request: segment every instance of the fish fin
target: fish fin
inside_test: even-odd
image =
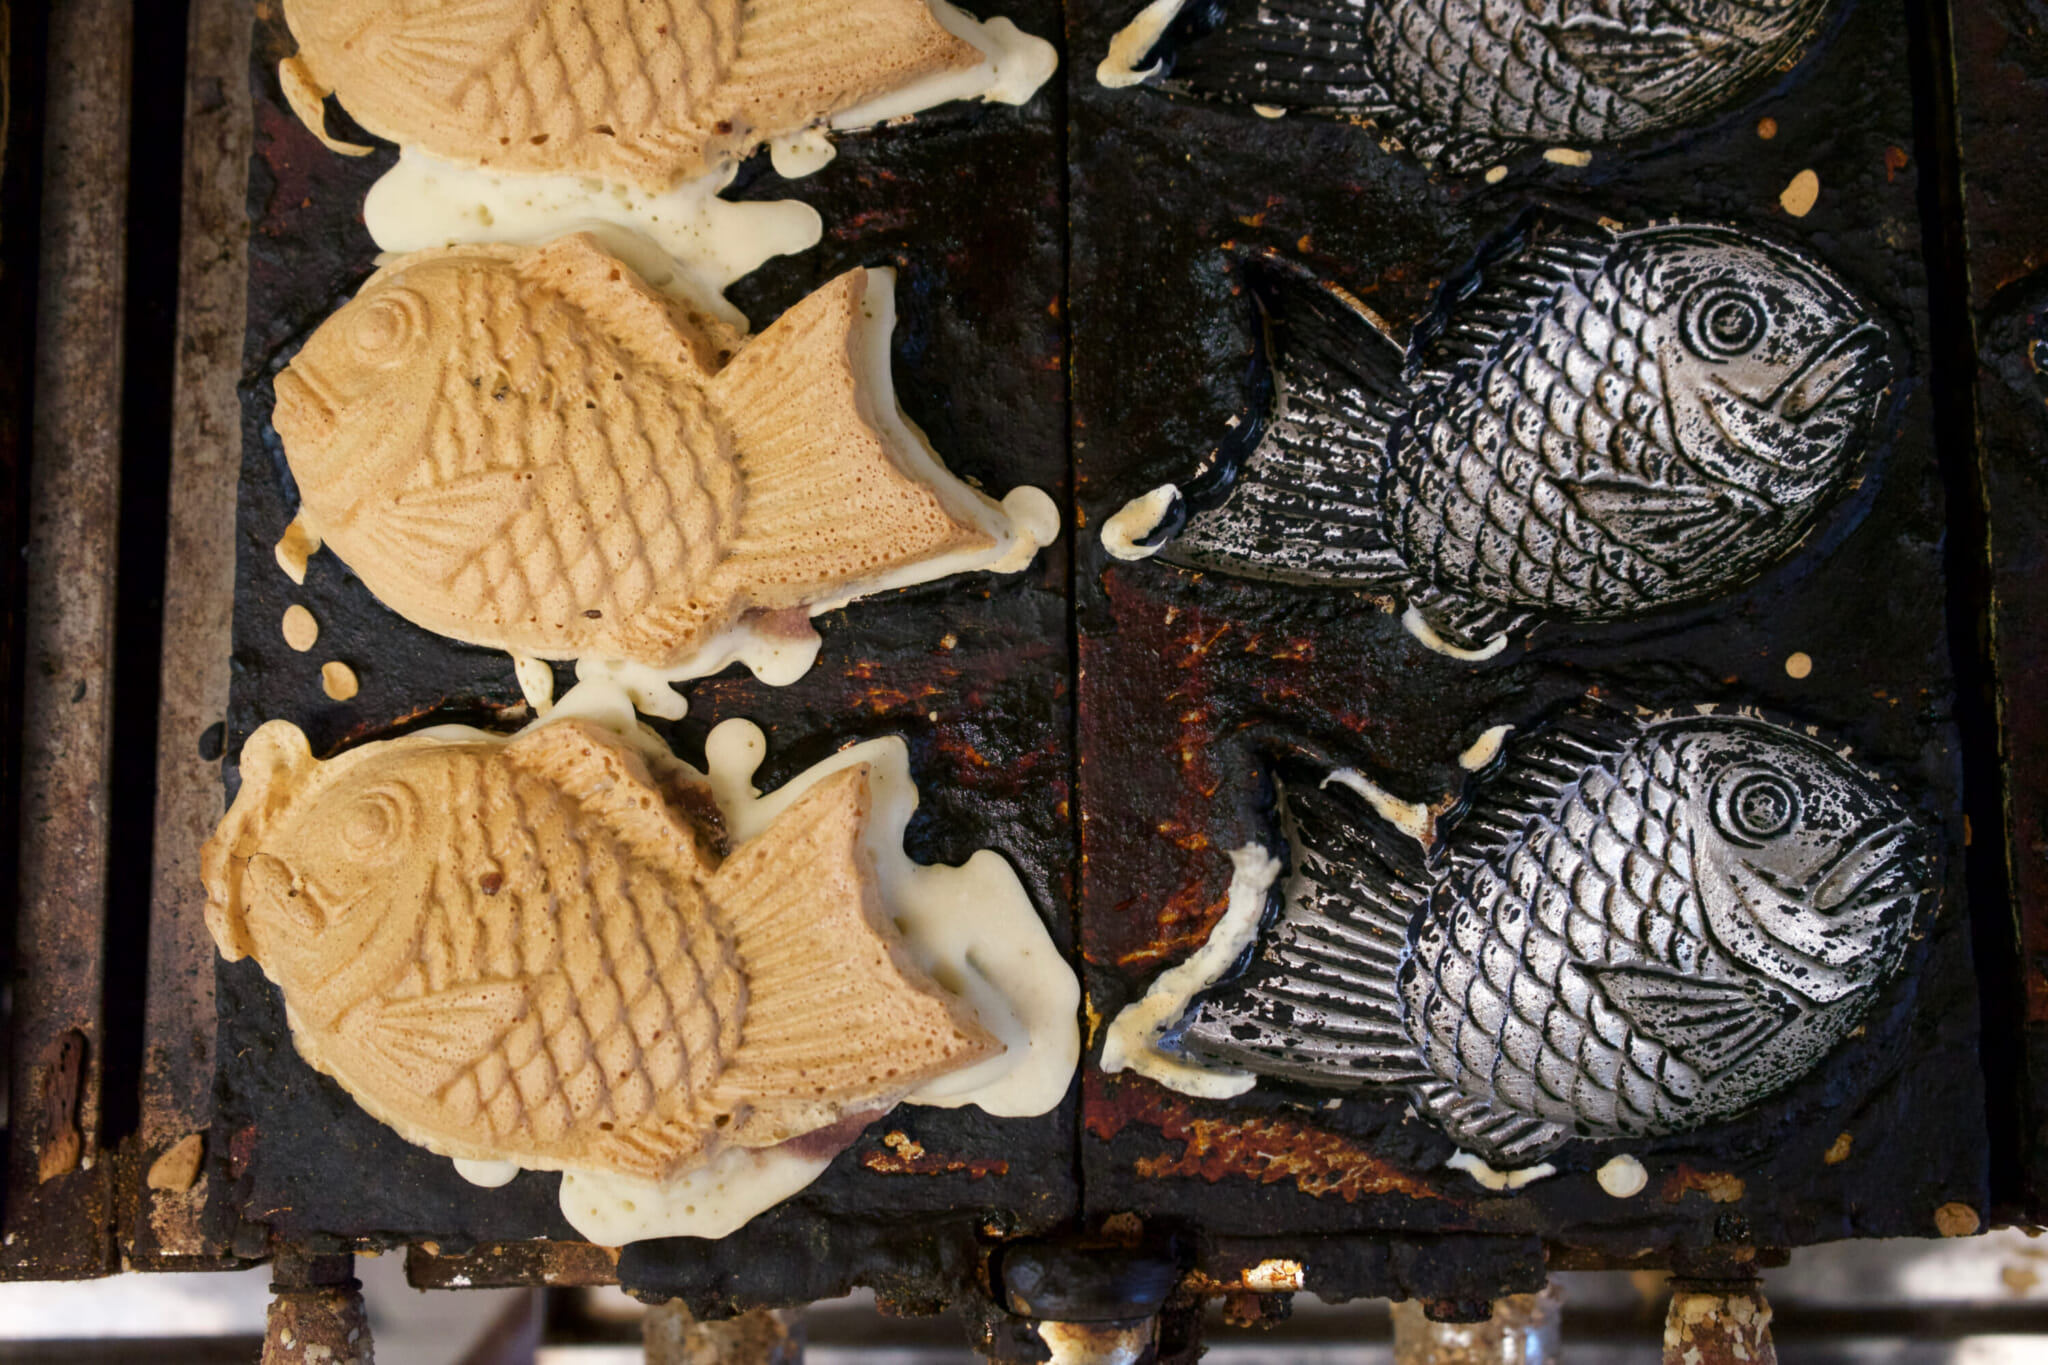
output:
[[[1462,175],[1478,172],[1507,162],[1510,158],[1530,152],[1530,144],[1471,131],[1448,133],[1442,130],[1417,126],[1402,138],[1419,159],[1448,173]]]
[[[632,1123],[602,1134],[594,1149],[593,1166],[652,1183],[664,1183],[700,1164],[715,1130],[691,1117],[669,1118]]]
[[[328,525],[323,535],[383,602],[410,620],[445,633],[458,633],[474,618],[491,610],[491,588],[481,573],[466,573],[494,541],[525,542],[518,520],[538,515],[531,505],[534,487],[519,470],[492,470],[423,488],[409,489],[343,525]]]
[[[589,317],[608,335],[633,338],[633,348],[649,360],[679,364],[684,382],[701,387],[741,346],[742,336],[722,320],[654,289],[629,265],[607,251],[595,234],[586,231],[568,234],[520,257],[513,273],[569,302]],[[681,340],[681,350],[666,353],[661,343],[671,337]]]
[[[508,524],[531,504],[532,496],[527,470],[497,469],[457,477],[445,482],[400,492],[368,519],[377,534],[401,545],[418,571],[422,555],[431,561],[446,558],[462,559],[502,535]]]
[[[363,157],[375,150],[371,146],[349,142],[336,138],[327,129],[325,99],[334,92],[320,80],[312,67],[302,57],[295,55],[282,59],[278,69],[280,87],[289,106],[302,123],[329,150],[347,157]]]
[[[877,372],[862,325],[875,326],[867,273],[856,268],[809,296],[746,345],[708,387],[713,403],[731,434],[744,490],[740,523],[729,566],[749,605],[774,610],[802,606],[850,592],[895,569],[955,552],[992,549],[996,542],[987,533],[958,519],[932,486],[909,472],[937,460],[928,450],[892,449],[895,415],[878,416],[896,401],[886,367]]]
[[[799,797],[766,831],[734,852],[709,883],[708,892],[731,935],[748,987],[740,1039],[719,1085],[720,1100],[743,1112],[729,1139],[747,1146],[765,1146],[802,1134],[861,1106],[888,1106],[919,1085],[999,1052],[1002,1046],[980,1026],[967,1006],[938,987],[911,959],[888,919],[864,837],[871,798],[866,764],[827,775]]]
[[[1477,599],[1424,582],[1410,586],[1406,595],[1407,603],[1438,638],[1455,649],[1475,652],[1487,650],[1500,636],[1519,633],[1533,620],[1534,614],[1527,611]]]
[[[1235,464],[1224,446],[1210,477],[1196,479],[1182,493],[1193,514],[1167,557],[1172,561],[1277,579],[1387,589],[1408,581],[1408,568],[1386,533],[1382,497],[1389,437],[1403,410],[1402,349],[1379,318],[1347,292],[1276,255],[1260,254],[1245,257],[1240,267],[1261,322],[1253,391],[1270,395],[1236,441],[1256,438],[1248,457]]]
[[[1530,820],[1554,816],[1565,794],[1575,787],[1590,766],[1611,762],[1619,749],[1641,737],[1644,728],[1637,718],[1604,703],[1589,702],[1567,709],[1537,732],[1510,736],[1495,767],[1482,776],[1458,812],[1445,823],[1453,832],[1438,847],[1454,867],[1468,871],[1483,863],[1496,863],[1521,840]]]
[[[408,1092],[422,1097],[437,1095],[488,1056],[515,1025],[527,1016],[530,998],[528,982],[520,980],[494,980],[405,999],[378,999],[341,1018],[338,1031],[396,1075]]]
[[[431,6],[405,6],[409,12],[372,23],[361,34],[368,60],[400,78],[412,96],[452,110],[460,105],[466,92],[479,80],[488,80],[491,66],[508,53],[518,36],[535,22],[532,0],[444,0]]]
[[[1648,562],[1661,568],[1701,563],[1727,552],[1737,564],[1745,558],[1742,542],[1755,532],[1755,518],[1770,518],[1779,511],[1750,490],[1719,484],[1690,487],[1672,487],[1610,474],[1567,483],[1581,514]]]
[[[1744,1061],[1789,1023],[1795,1008],[1785,996],[1747,983],[1735,984],[1707,981],[1666,971],[1634,967],[1588,967],[1583,968],[1618,1012],[1638,1031],[1663,1044],[1682,1061],[1707,1077]]]
[[[1504,1108],[1481,1096],[1469,1095],[1442,1079],[1432,1079],[1410,1087],[1418,1109],[1463,1149],[1483,1158],[1489,1163],[1527,1164],[1568,1141],[1571,1133],[1561,1125]]]
[[[1158,65],[1157,85],[1171,92],[1249,104],[1264,104],[1292,110],[1373,119],[1399,114],[1372,65],[1358,7],[1344,0],[1193,0],[1167,25],[1149,53],[1133,64],[1140,69]]]
[[[1645,29],[1633,28],[1595,15],[1539,28],[1555,50],[1577,71],[1608,90],[1626,90],[1632,99],[1646,103],[1655,98],[1656,87],[1673,80],[1686,84],[1719,67],[1734,42],[1726,35],[1691,24],[1683,28],[1664,23]]]
[[[747,144],[762,135],[789,131],[941,72],[971,68],[985,60],[981,51],[940,24],[926,0],[864,0],[859,5],[840,0],[749,0],[743,7],[737,59],[720,92],[719,107],[731,111],[735,140]],[[830,53],[830,61],[821,65],[819,53]]]
[[[1199,996],[1185,1023],[1167,1035],[1166,1046],[1198,1058],[1300,1083],[1340,1089],[1417,1083],[1432,1076],[1405,1023],[1398,978],[1408,958],[1412,923],[1427,904],[1427,879],[1416,846],[1345,789],[1320,787],[1311,782],[1281,787],[1282,814],[1294,865],[1278,908],[1243,976]]]
[[[598,826],[610,832],[625,849],[651,866],[677,870],[679,876],[704,875],[708,852],[705,838],[669,803],[639,755],[610,730],[593,722],[569,719],[541,726],[518,736],[505,746],[502,759],[513,768],[538,776],[579,807]]]
[[[1600,224],[1540,208],[1523,215],[1514,227],[1490,244],[1467,269],[1444,286],[1433,309],[1418,325],[1410,344],[1411,381],[1431,388],[1451,384],[1461,368],[1478,365],[1495,352],[1510,334],[1526,328],[1533,315],[1548,307],[1568,279],[1598,267],[1612,250],[1619,233]]]
[[[1451,131],[1418,116],[1393,96],[1376,69],[1357,0],[1198,0],[1186,6],[1134,66],[1160,72],[1147,82],[1172,93],[1287,110],[1367,123],[1410,151],[1420,161],[1459,175],[1482,169],[1527,148],[1509,140],[1469,131]]]

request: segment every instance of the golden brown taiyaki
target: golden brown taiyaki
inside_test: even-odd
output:
[[[926,0],[285,0],[284,13],[301,50],[280,67],[284,92],[303,121],[334,150],[356,154],[369,150],[327,136],[321,101],[332,92],[366,131],[455,162],[510,172],[597,174],[658,191],[700,174],[780,133],[793,132],[926,76],[973,67],[983,60],[980,50],[942,27]]]
[[[742,347],[730,331],[655,292],[584,233],[540,247],[477,245],[415,252],[378,271],[355,298],[324,323],[277,380],[275,419],[301,498],[300,519],[392,609],[440,635],[538,658],[602,657],[673,668],[749,611],[781,611],[846,598],[888,572],[957,551],[991,550],[996,540],[954,516],[931,487],[900,468],[874,413],[894,396],[869,392],[860,347],[867,273],[855,269],[817,291]]]
[[[247,742],[238,797],[203,854],[208,925],[226,958],[253,956],[282,991],[299,1052],[407,1139],[458,1159],[508,1160],[528,1169],[581,1169],[661,1182],[705,1162],[726,1147],[764,1148],[891,1105],[921,1084],[1000,1050],[962,1004],[940,992],[902,952],[881,903],[862,835],[869,809],[868,768],[848,767],[811,788],[764,833],[721,860],[714,831],[682,812],[711,808],[708,793],[684,777],[658,785],[643,760],[606,728],[578,720],[543,725],[509,741],[472,732],[416,734],[316,761],[297,727],[273,720]]]

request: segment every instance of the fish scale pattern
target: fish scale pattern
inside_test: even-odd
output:
[[[623,1164],[653,1178],[677,1158],[672,1125],[659,1122],[708,1102],[739,1040],[745,990],[736,958],[692,885],[654,872],[613,829],[579,822],[574,795],[543,775],[473,755],[450,755],[444,765],[446,791],[418,794],[479,812],[476,820],[455,825],[457,845],[437,872],[414,966],[386,998],[401,1002],[493,981],[518,981],[526,989],[527,1009],[484,1054],[440,1087],[439,1102],[454,1125],[484,1125],[497,1141],[545,1147],[578,1130],[612,1124]]]
[[[531,657],[625,659],[665,670],[702,664],[705,644],[745,614],[849,600],[900,569],[935,577],[988,562],[945,559],[998,549],[992,501],[944,491],[944,469],[897,417],[889,376],[867,270],[849,270],[745,343],[659,294],[580,232],[538,248],[491,244],[421,251],[388,266],[318,330],[278,378],[275,423],[297,481],[303,522],[399,614],[442,635]]]
[[[1416,416],[1388,463],[1396,542],[1423,579],[1486,600],[1539,608],[1574,619],[1628,614],[1694,591],[1705,572],[1697,544],[1675,530],[1660,539],[1631,532],[1627,520],[1585,506],[1586,488],[1616,478],[1641,487],[1696,488],[1703,481],[1677,453],[1657,359],[1644,334],[1653,314],[1667,303],[1624,259],[1584,281],[1566,280],[1549,297],[1531,297],[1532,318],[1478,364],[1443,376],[1420,396]],[[1711,576],[1727,577],[1727,563],[1714,561]]]
[[[409,492],[453,495],[430,504],[445,524],[429,534],[458,551],[442,580],[458,610],[498,624],[542,623],[571,639],[616,633],[619,622],[640,619],[657,601],[706,591],[737,529],[739,492],[727,437],[687,373],[626,352],[600,324],[564,299],[501,269],[459,275],[463,316],[474,320],[444,372],[430,460],[417,467]],[[461,490],[480,475],[509,470],[529,480],[523,495],[507,501],[502,524],[477,524]]]
[[[509,141],[576,140],[608,128],[614,162],[632,166],[640,178],[652,178],[703,141],[720,115],[714,103],[739,49],[740,0],[581,0],[576,5],[525,0],[535,14],[503,57],[478,73],[477,88],[488,93],[477,123]],[[622,32],[629,42],[608,38]]]
[[[317,102],[331,87],[366,130],[438,156],[495,171],[596,175],[661,192],[687,177],[717,172],[774,134],[799,129],[925,76],[973,67],[981,51],[945,28],[925,0],[434,0],[286,0],[286,15],[302,47],[286,68],[296,85],[295,107],[317,132],[325,127]]]
[[[1709,115],[1735,92],[1794,55],[1822,17],[1828,0],[1212,0],[1188,11],[1187,33],[1169,37],[1173,62],[1167,88],[1372,121],[1426,160],[1464,174],[1531,146],[1611,142],[1683,126]]]
[[[1479,650],[1536,620],[1615,621],[1716,597],[1762,574],[1795,546],[1861,458],[1892,375],[1882,336],[1853,295],[1809,262],[1721,229],[1672,225],[1632,233],[1535,214],[1447,284],[1401,348],[1382,320],[1342,290],[1273,254],[1247,257],[1242,270],[1265,327],[1266,422],[1242,464],[1221,460],[1188,483],[1185,524],[1167,560],[1249,576],[1341,585],[1397,595],[1439,644]],[[1724,344],[1700,328],[1730,329]]]
[[[1495,0],[1443,0],[1434,4],[1371,4],[1364,23],[1374,50],[1385,53],[1381,74],[1391,100],[1408,111],[1440,110],[1440,122],[1451,132],[1530,141],[1607,141],[1636,132],[1651,122],[1651,113],[1636,101],[1585,78],[1530,19],[1531,7],[1517,0],[1511,5]]]
[[[529,1170],[592,1170],[660,1184],[735,1147],[766,1147],[892,1106],[925,1082],[999,1053],[1003,1046],[905,953],[888,921],[868,832],[871,767],[852,762],[806,783],[763,827],[721,859],[712,827],[686,815],[710,795],[671,805],[678,769],[658,784],[639,746],[602,722],[559,715],[511,739],[443,729],[360,746],[330,761],[315,760],[302,733],[284,721],[261,727],[244,748],[245,782],[223,831],[204,849],[209,928],[226,951],[256,958],[281,989],[299,1052],[410,1141],[456,1159],[509,1160]]]
[[[1326,788],[1363,783],[1351,769],[1281,785],[1284,833],[1295,855],[1294,878],[1241,977],[1204,993],[1168,1042],[1198,1060],[1335,1090],[1396,1086],[1459,1147],[1493,1162],[1532,1162],[1572,1138],[1639,1138],[1681,1132],[1741,1111],[1801,1075],[1855,1030],[1871,999],[1866,986],[1899,966],[1915,896],[1926,896],[1927,852],[1889,792],[1810,737],[1753,718],[1677,717],[1644,723],[1609,707],[1558,716],[1487,775],[1423,851],[1357,799]]]
[[[1409,1026],[1430,1070],[1461,1094],[1490,1093],[1502,1107],[1584,1133],[1619,1137],[1661,1131],[1681,1117],[1703,1079],[1668,1049],[1635,1029],[1607,1002],[1587,969],[1649,965],[1687,976],[1719,970],[1719,952],[1710,944],[1695,893],[1690,841],[1683,822],[1678,749],[1641,743],[1585,770],[1551,819],[1532,818],[1504,862],[1473,861],[1463,874],[1438,884],[1434,911],[1420,926],[1400,982]]]

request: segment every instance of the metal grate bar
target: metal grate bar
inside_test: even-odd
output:
[[[132,10],[129,0],[78,0],[54,8],[50,20],[36,385],[29,498],[21,843],[9,1166],[0,1275],[36,1278],[87,1277],[111,1271],[110,1170],[98,1160],[109,810],[108,773],[119,483]]]

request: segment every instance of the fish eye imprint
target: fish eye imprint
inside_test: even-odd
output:
[[[893,274],[853,269],[812,293],[760,334],[746,339],[656,291],[585,232],[536,247],[496,244],[430,249],[393,260],[317,330],[277,379],[274,418],[301,500],[295,528],[335,551],[387,607],[436,634],[534,659],[615,661],[678,680],[718,671],[735,657],[736,641],[771,621],[788,641],[808,637],[811,612],[871,593],[969,571],[1019,572],[1058,528],[1049,498],[1021,487],[1000,504],[952,475],[897,408],[889,365]]]
[[[1857,293],[1817,262],[1769,240],[1715,225],[1676,225],[1624,231],[1540,210],[1487,250],[1469,274],[1446,285],[1403,346],[1382,320],[1341,289],[1274,253],[1251,253],[1239,263],[1259,318],[1258,399],[1195,478],[1148,493],[1106,523],[1105,544],[1123,559],[1155,553],[1192,568],[1389,595],[1406,604],[1408,626],[1428,644],[1459,657],[1488,656],[1539,621],[1613,622],[1725,596],[1785,557],[1856,478],[1893,376],[1892,339]]]
[[[1463,1149],[1492,1162],[1529,1163],[1573,1138],[1644,1138],[1684,1131],[1738,1114],[1800,1079],[1859,1026],[1879,988],[1903,970],[1910,929],[1932,906],[1933,840],[1889,790],[1804,733],[1754,718],[1710,716],[1647,721],[1607,705],[1587,705],[1510,747],[1462,812],[1426,851],[1334,776],[1283,771],[1279,785],[1293,873],[1242,974],[1202,994],[1161,1045],[1195,1062],[1335,1091],[1399,1089]]]

